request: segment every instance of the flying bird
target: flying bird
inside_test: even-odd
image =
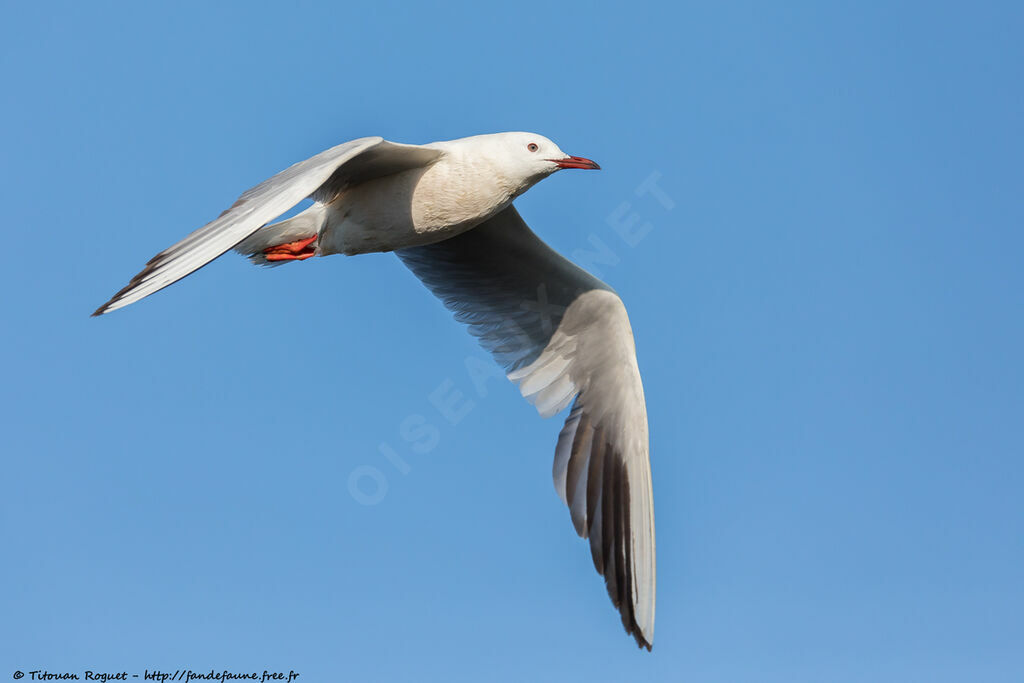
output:
[[[509,378],[545,418],[571,407],[555,449],[553,474],[556,491],[568,508],[577,534],[589,540],[592,558],[627,631],[641,647],[652,648],[655,612],[655,537],[646,408],[630,322],[621,299],[609,286],[559,255],[530,230],[513,205],[514,200],[539,181],[562,169],[599,169],[595,161],[566,154],[548,138],[532,133],[508,132],[419,145],[399,144],[373,136],[345,142],[292,166],[247,191],[219,217],[153,257],[129,283],[92,314],[97,316],[129,305],[181,279],[233,248],[258,264],[277,265],[318,256],[392,251],[455,315],[506,370]],[[271,221],[307,198],[314,201],[310,208],[284,221]]]

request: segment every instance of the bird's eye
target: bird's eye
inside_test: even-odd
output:
[[[532,142],[527,145],[527,147],[528,151],[533,152],[537,152],[539,148],[537,144]]]

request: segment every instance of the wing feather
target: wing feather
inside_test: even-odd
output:
[[[545,418],[573,404],[556,445],[553,472],[556,491],[568,507],[578,535],[589,539],[592,557],[626,629],[640,646],[650,648],[653,640],[655,593],[655,544],[646,411],[630,323],[621,299],[606,285],[554,252],[527,227],[512,206],[485,223],[448,241],[396,252],[401,259],[506,368],[509,377]]]
[[[430,163],[440,155],[439,151],[419,146],[390,143],[379,137],[366,137],[341,144],[295,164],[243,193],[234,204],[217,218],[156,255],[146,265],[129,283],[91,315],[97,316],[131,304],[185,277],[220,256],[270,221],[310,196],[321,199],[335,195],[349,183],[359,182]]]

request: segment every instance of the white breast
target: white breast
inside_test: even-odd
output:
[[[318,251],[320,255],[343,253],[348,255],[386,251],[427,244],[450,238],[475,226],[507,207],[517,190],[487,161],[469,160],[453,153],[424,168],[414,169],[361,184],[347,190],[328,205],[327,220],[320,233]]]

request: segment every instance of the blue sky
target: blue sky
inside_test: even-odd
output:
[[[305,681],[653,680],[724,681],[1019,681],[1024,674],[1024,361],[1023,11],[1019,3],[817,3],[448,4],[336,3],[255,3],[24,3],[6,8],[0,31],[0,174],[8,242],[4,269],[3,495],[0,499],[0,676],[19,670],[297,670]],[[226,209],[240,192],[291,163],[344,140],[374,134],[409,143],[503,130],[534,130],[603,165],[601,173],[560,174],[531,190],[517,205],[539,234],[567,255],[604,244],[615,256],[599,270],[629,306],[648,400],[658,539],[658,611],[654,653],[639,652],[625,634],[550,482],[559,417],[543,422],[508,383],[491,382],[479,397],[465,367],[484,352],[393,256],[336,257],[262,271],[231,255],[150,299],[98,320],[87,316],[156,252]],[[379,470],[388,488],[376,505],[360,505],[349,492],[350,475],[360,466]],[[418,453],[401,437],[402,421],[417,415],[439,430],[436,448]],[[430,403],[437,388],[461,391],[473,407],[453,426]],[[651,228],[631,247],[612,225],[632,213]],[[668,201],[635,190],[653,174]]]

